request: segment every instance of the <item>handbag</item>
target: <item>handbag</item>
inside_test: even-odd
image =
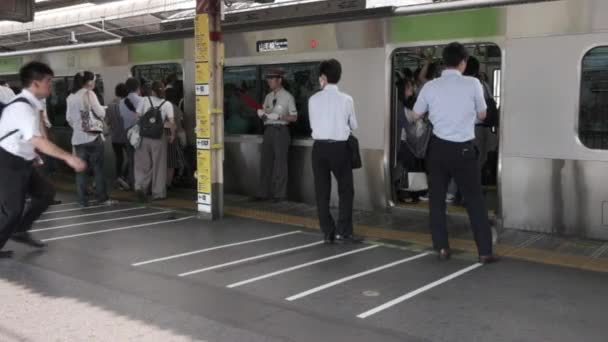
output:
[[[90,98],[91,92],[87,91],[84,95],[83,102],[83,107],[80,112],[81,118],[81,126],[83,131],[87,133],[94,134],[107,134],[108,129],[106,124],[104,120],[99,117],[94,111],[91,106],[90,102]]]
[[[136,123],[136,124],[130,127],[127,131],[127,138],[129,142],[134,148],[134,149],[138,149],[140,147],[142,139],[140,135],[140,127],[138,123]]]
[[[359,145],[358,139],[353,135],[351,134],[348,139],[347,142],[349,148],[351,153],[351,161],[352,169],[358,169],[362,167],[362,162],[360,154]]]

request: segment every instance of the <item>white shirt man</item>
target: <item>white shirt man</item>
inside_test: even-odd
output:
[[[312,136],[315,141],[312,154],[312,159],[318,215],[326,244],[339,243],[360,243],[361,239],[353,235],[352,213],[354,197],[354,189],[352,165],[352,152],[348,140],[351,133],[357,126],[353,101],[352,97],[339,91],[337,84],[340,80],[342,71],[340,63],[334,59],[321,62],[320,69],[320,84],[323,90],[312,96],[309,100],[309,118],[312,131]],[[335,176],[338,183],[339,201],[339,216],[337,225],[329,210],[329,205],[331,193],[331,173]]]

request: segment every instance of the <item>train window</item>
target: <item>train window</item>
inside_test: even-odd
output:
[[[66,102],[72,88],[73,77],[56,77],[52,79],[51,94],[46,100],[47,112],[49,119],[54,127],[67,127],[68,125],[66,120],[67,102]],[[96,94],[100,104],[104,105],[104,85],[101,75],[97,74],[96,77],[96,86],[93,92]]]
[[[285,72],[284,81],[284,86],[294,97],[298,114],[298,120],[294,123],[290,125],[291,135],[294,137],[307,138],[311,136],[311,132],[308,114],[308,99],[319,89],[318,80],[318,63],[299,63],[295,64],[287,64],[262,66],[261,75],[265,75],[266,70],[273,68],[279,68]],[[265,81],[263,84],[264,94],[268,93],[269,89]]]
[[[182,66],[178,63],[161,63],[159,64],[154,64],[136,65],[131,68],[131,72],[132,76],[140,80],[142,85],[150,84],[155,81],[165,81],[169,76],[173,75],[177,77],[177,80],[183,80],[183,71]]]
[[[589,148],[605,150],[608,149],[608,47],[598,47],[589,51],[584,57],[582,63],[582,69],[579,112],[579,137],[582,143]]]
[[[272,68],[279,68],[285,71],[285,79],[284,86],[294,97],[298,113],[298,120],[289,126],[293,137],[306,138],[310,137],[311,133],[308,115],[308,99],[318,90],[318,63],[296,63],[292,64],[228,67],[224,69],[224,94],[225,130],[226,135],[251,134],[263,134],[263,122],[257,117],[256,110],[262,106],[264,99],[269,90],[264,78],[265,72]]]
[[[262,124],[256,114],[257,108],[261,108],[259,99],[260,95],[258,71],[255,66],[247,66],[243,67],[227,67],[224,71],[224,101],[225,123],[225,132],[227,135],[250,134],[262,134],[263,130]]]

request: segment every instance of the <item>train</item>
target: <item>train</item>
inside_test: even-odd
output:
[[[224,189],[226,193],[254,195],[260,173],[262,126],[251,107],[243,103],[243,95],[261,103],[266,90],[263,75],[268,68],[284,68],[289,91],[294,95],[299,113],[298,123],[291,125],[292,139],[289,157],[289,201],[315,204],[311,159],[312,143],[307,118],[307,100],[318,88],[318,62],[335,57],[343,64],[343,77],[339,87],[354,98],[359,128],[355,133],[360,143],[363,167],[355,172],[355,208],[367,210],[393,211],[412,210],[397,202],[394,184],[397,161],[396,79],[402,70],[420,68],[425,57],[439,60],[443,46],[453,41],[465,43],[471,55],[479,59],[493,96],[500,107],[500,124],[496,131],[495,200],[496,219],[501,227],[606,240],[608,236],[608,183],[602,180],[608,172],[608,2],[601,0],[563,0],[525,4],[427,13],[411,12],[405,8],[363,19],[339,18],[321,23],[294,24],[286,20],[279,28],[243,27],[225,32],[224,106],[225,132]],[[31,60],[46,61],[56,72],[53,95],[47,100],[57,142],[65,148],[70,148],[70,132],[62,118],[62,103],[65,99],[71,76],[81,70],[91,70],[100,76],[100,94],[106,103],[113,101],[113,88],[131,75],[151,79],[160,79],[175,72],[183,82],[186,125],[189,145],[195,145],[194,38],[186,36],[145,42],[132,41],[106,46],[64,51],[37,52],[16,57],[0,57],[0,77],[15,83],[19,66]],[[108,176],[112,177],[113,167],[107,165]],[[337,196],[334,192],[331,204],[337,205]]]

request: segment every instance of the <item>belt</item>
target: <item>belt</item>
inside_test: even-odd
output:
[[[347,141],[345,140],[335,140],[328,139],[324,140],[315,140],[315,142],[326,143],[342,143]]]
[[[284,124],[266,124],[263,126],[268,127],[276,127],[274,128],[288,127],[288,125]]]

